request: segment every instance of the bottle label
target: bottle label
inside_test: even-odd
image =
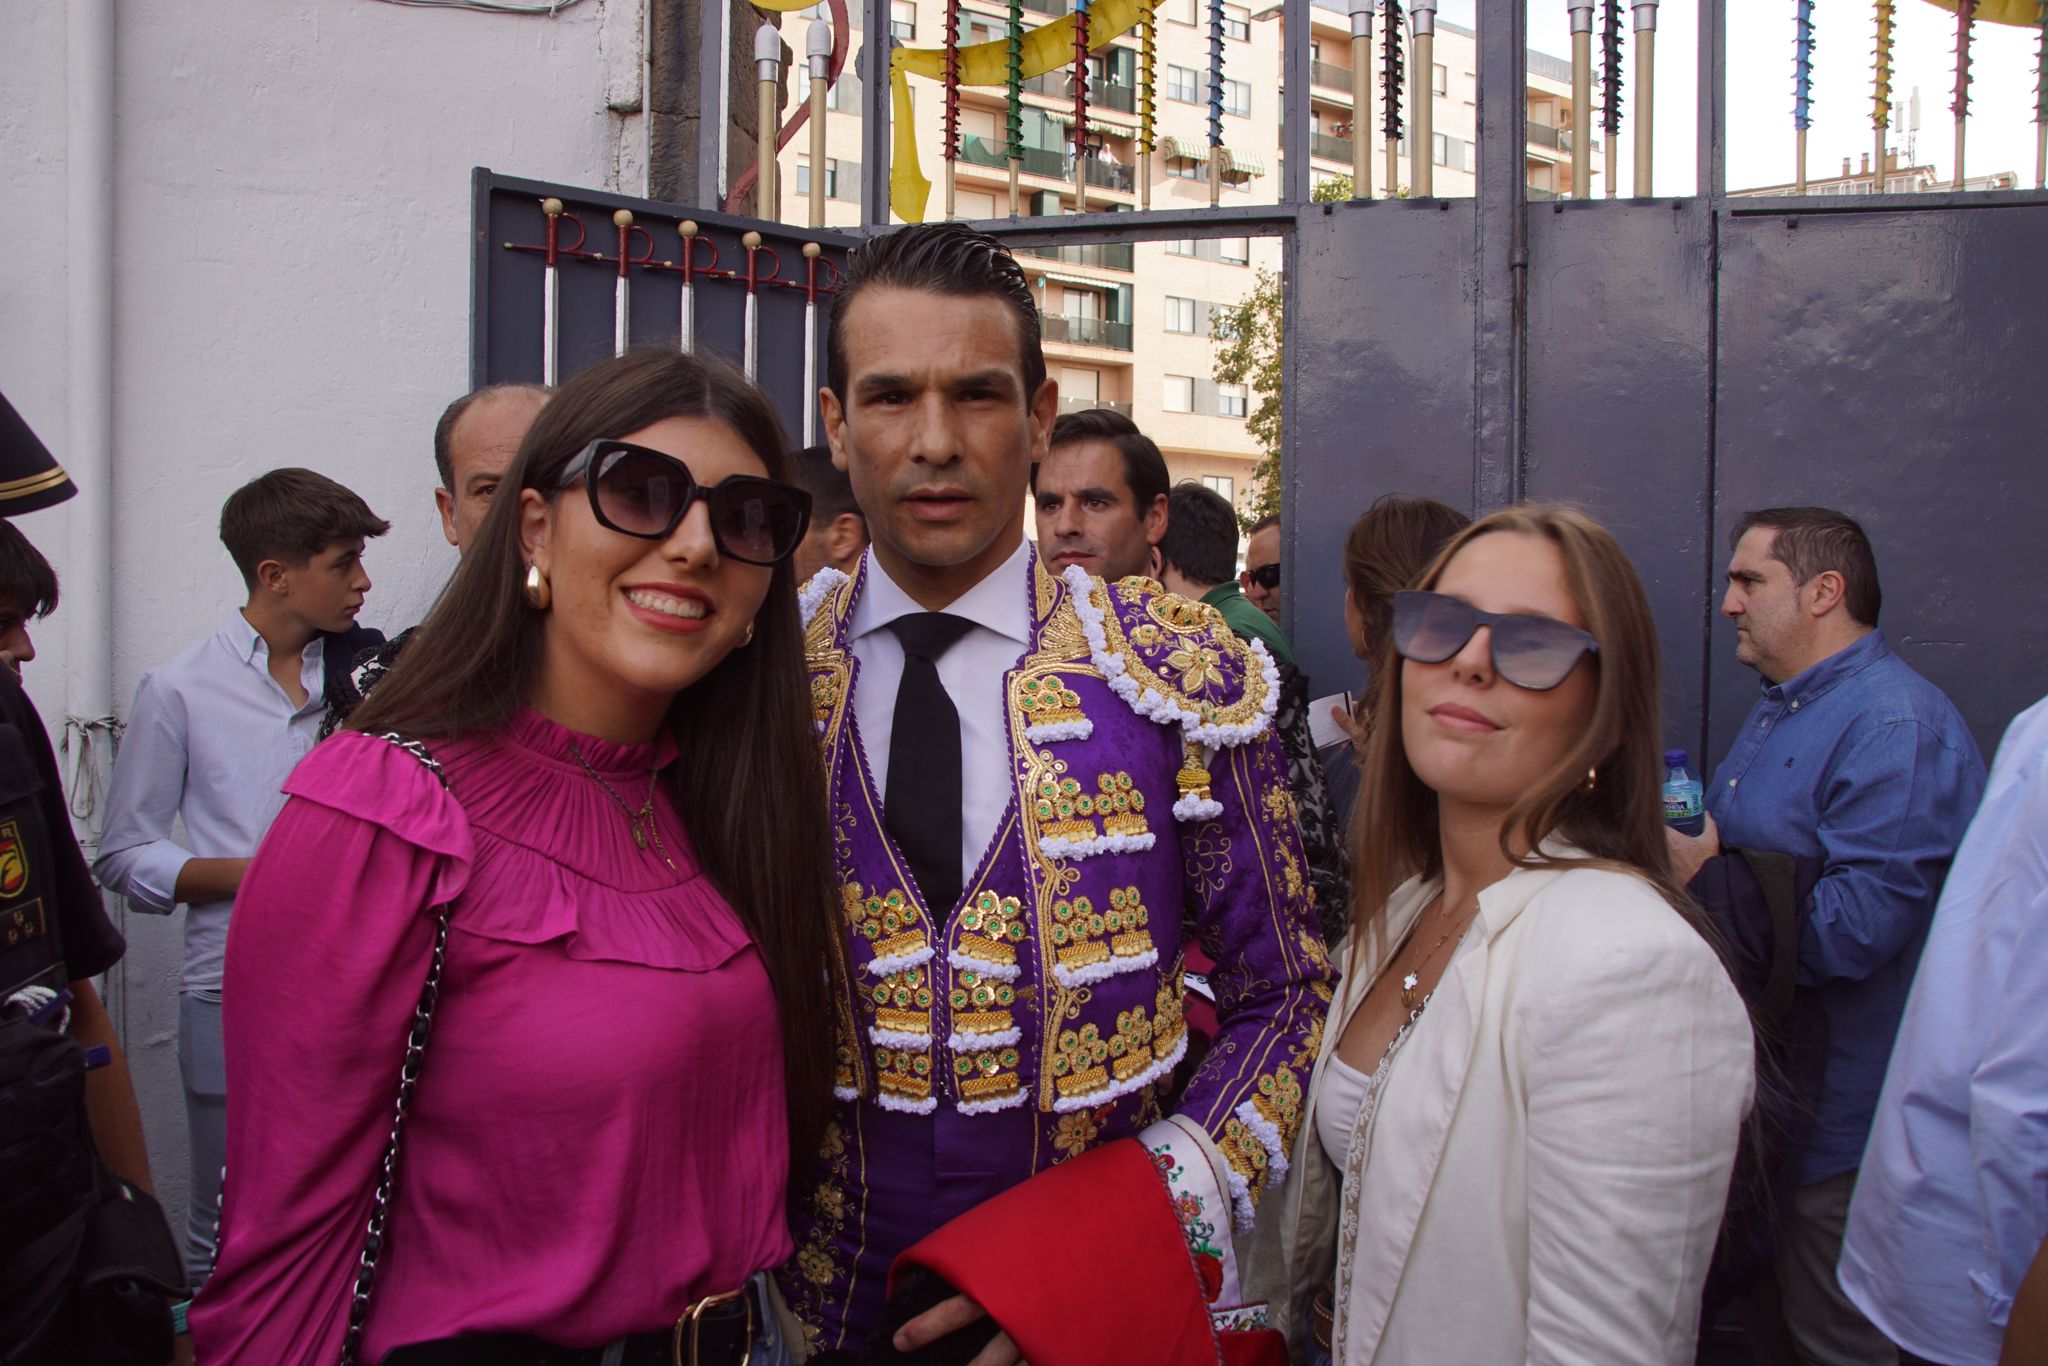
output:
[[[1699,784],[1692,782],[1666,784],[1663,789],[1664,816],[1667,822],[1674,822],[1690,820],[1703,814],[1703,789]]]

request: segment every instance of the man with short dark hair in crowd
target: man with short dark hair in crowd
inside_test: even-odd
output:
[[[433,493],[446,540],[461,553],[480,527],[528,429],[553,392],[542,385],[509,383],[480,387],[450,402],[438,419],[433,432],[433,451],[439,482]],[[318,738],[333,734],[391,668],[412,637],[411,627],[385,642],[363,652],[334,674]]]
[[[794,462],[799,480],[811,495],[812,503],[807,533],[793,556],[797,583],[807,582],[819,569],[829,567],[851,576],[868,547],[869,539],[866,519],[854,495],[850,478],[833,463],[829,445],[818,445],[799,451]]]
[[[191,1137],[191,1179],[185,1251],[195,1284],[212,1269],[225,1143],[226,1076],[221,1041],[222,975],[230,909],[250,860],[283,802],[282,784],[316,741],[327,679],[325,652],[353,623],[372,584],[362,565],[364,544],[389,528],[354,492],[309,469],[279,469],[262,475],[231,494],[221,512],[220,535],[245,583],[248,601],[221,626],[142,678],[129,713],[107,800],[107,819],[94,872],[138,910],[165,915],[186,908],[178,1049]]]
[[[1088,573],[1112,582],[1133,575],[1151,575],[1153,550],[1166,530],[1170,476],[1158,447],[1127,416],[1099,407],[1061,415],[1054,424],[1046,457],[1035,466],[1031,478],[1039,553],[1057,572],[1077,563]]]
[[[1238,518],[1228,499],[1201,485],[1185,481],[1171,490],[1166,530],[1159,544],[1160,578],[1168,590],[1214,607],[1237,636],[1261,642],[1279,670],[1280,696],[1274,719],[1288,760],[1289,780],[1320,921],[1333,944],[1349,927],[1348,861],[1343,833],[1336,820],[1309,727],[1308,685],[1275,621],[1248,601],[1232,572],[1236,557]]]
[[[1268,515],[1255,522],[1249,530],[1243,570],[1238,578],[1249,602],[1277,623],[1281,621],[1281,519],[1276,515]]]
[[[1684,882],[1726,844],[1817,860],[1824,869],[1808,901],[1798,953],[1798,982],[1819,995],[1829,1025],[1828,1050],[1809,1139],[1792,1157],[1796,1195],[1781,1217],[1776,1274],[1786,1329],[1802,1362],[1847,1366],[1896,1360],[1894,1348],[1841,1291],[1835,1275],[1849,1203],[1904,1004],[1944,879],[1984,788],[1986,774],[1974,740],[1950,699],[1889,650],[1878,624],[1881,597],[1874,555],[1861,525],[1831,508],[1785,507],[1750,512],[1737,524],[1722,610],[1736,626],[1738,658],[1761,674],[1762,692],[1707,790],[1708,824],[1699,838],[1671,832],[1675,871]]]

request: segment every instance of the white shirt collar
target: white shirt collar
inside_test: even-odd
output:
[[[1024,580],[1029,571],[1031,550],[1029,540],[1020,537],[1018,546],[1003,563],[941,610],[967,619],[1024,647],[1030,642],[1029,598]],[[850,626],[849,641],[885,628],[900,616],[927,611],[883,570],[872,546],[866,551],[867,563],[862,593],[855,605]]]

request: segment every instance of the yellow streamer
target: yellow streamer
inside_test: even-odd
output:
[[[921,222],[932,185],[919,166],[907,76],[916,75],[937,81],[944,79],[945,49],[897,49],[892,53],[891,71],[894,135],[891,176],[891,203],[895,214],[907,222]],[[1072,14],[1027,32],[1022,43],[1022,79],[1027,79],[1067,67],[1072,62],[1075,18]],[[961,86],[1006,86],[1008,40],[1000,39],[958,48]],[[1141,0],[1097,0],[1091,9],[1088,33],[1091,51],[1100,51],[1139,22]],[[766,0],[775,6],[801,7],[792,0]]]
[[[1980,21],[2031,28],[2038,26],[2041,9],[2040,0],[1978,0],[1975,10],[1975,18]],[[1954,14],[1958,8],[1957,0],[1928,0],[1928,2]]]

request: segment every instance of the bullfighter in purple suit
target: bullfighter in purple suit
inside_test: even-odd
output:
[[[848,471],[875,538],[854,578],[823,570],[803,592],[812,690],[846,916],[837,1085],[840,1104],[812,1184],[793,1209],[798,1248],[781,1281],[815,1348],[858,1347],[880,1316],[891,1260],[943,1224],[1059,1163],[1115,1139],[1140,1139],[1161,1176],[1159,1210],[1177,1215],[1193,1258],[1177,1266],[1124,1266],[1099,1246],[1071,1279],[1076,1304],[1143,1293],[1151,1277],[1196,1275],[1221,1324],[1239,1322],[1233,1233],[1248,1226],[1261,1191],[1283,1173],[1330,994],[1328,957],[1314,916],[1282,752],[1272,730],[1275,668],[1259,646],[1242,644],[1214,610],[1135,578],[1110,586],[1075,569],[1055,578],[1021,536],[1030,463],[1043,455],[1058,398],[1039,351],[1037,314],[1021,270],[994,240],[953,225],[927,225],[877,239],[853,253],[832,319],[823,410],[835,461]],[[1192,939],[1214,957],[1220,1032],[1169,1114],[1165,1104],[1186,1049],[1181,952]],[[925,1342],[981,1312],[962,1296],[915,1320],[898,1342]],[[1005,1255],[1056,1263],[1061,1211],[1045,1210],[1045,1245]],[[1001,1364],[1018,1359],[1006,1335],[976,1360]]]

